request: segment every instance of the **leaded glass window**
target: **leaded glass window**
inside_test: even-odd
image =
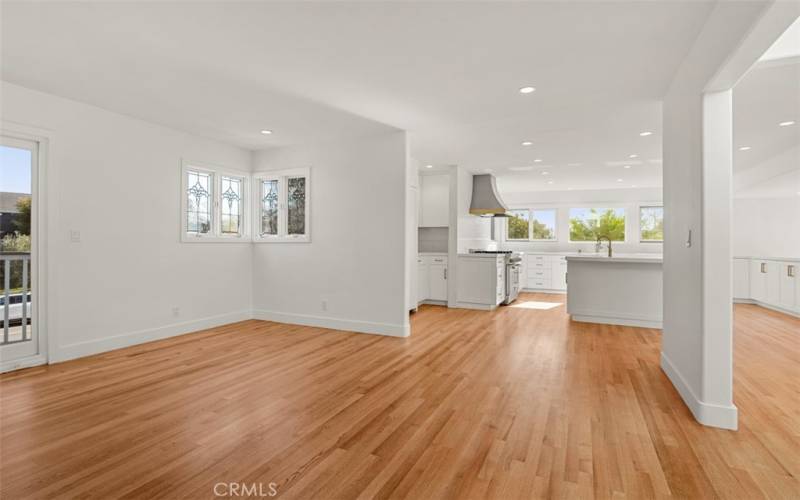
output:
[[[186,172],[187,178],[187,190],[186,194],[187,198],[187,233],[195,234],[197,235],[210,233],[212,229],[212,204],[211,200],[212,192],[212,174],[190,170]]]
[[[279,188],[277,179],[264,179],[261,183],[261,216],[260,233],[262,236],[267,235],[278,235],[278,203],[279,199],[278,190]]]
[[[242,193],[243,179],[235,177],[223,176],[220,179],[220,233],[227,235],[237,235],[241,233],[242,225],[242,210],[243,200]]]
[[[287,181],[287,216],[288,234],[293,235],[301,235],[305,234],[306,181],[306,177],[289,177]]]

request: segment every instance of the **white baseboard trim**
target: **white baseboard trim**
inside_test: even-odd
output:
[[[410,334],[410,325],[395,324],[391,324],[334,318],[263,310],[253,310],[253,319],[316,327],[362,333],[399,337],[408,337]]]
[[[56,352],[50,354],[49,363],[60,362],[131,346],[224,325],[253,318],[250,310],[236,312],[224,314],[150,329],[127,333],[101,339],[58,346]]]
[[[725,406],[705,403],[699,400],[688,384],[667,356],[662,351],[661,356],[661,367],[676,389],[683,400],[694,416],[697,421],[704,425],[732,430],[738,429],[738,408],[734,405]]]
[[[644,319],[635,317],[628,317],[622,316],[618,317],[614,317],[592,314],[570,314],[570,318],[574,321],[580,322],[606,324],[659,329],[663,329],[663,323],[659,320]]]
[[[526,288],[522,287],[521,292],[530,293],[542,293],[547,294],[564,295],[568,294],[566,290],[554,289],[548,289]]]
[[[47,363],[47,359],[45,355],[41,354],[36,354],[28,357],[12,360],[0,362],[0,373],[3,373],[26,368],[42,365]]]
[[[495,310],[498,306],[489,304],[481,304],[465,302],[456,302],[454,307],[457,308],[469,309],[476,310],[491,311]]]
[[[792,316],[800,318],[800,313],[785,309],[778,306],[773,305],[761,302],[753,299],[743,298],[734,298],[733,303],[750,304],[755,305],[778,312]]]

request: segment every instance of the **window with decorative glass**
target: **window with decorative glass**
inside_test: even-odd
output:
[[[640,242],[663,242],[664,226],[664,215],[663,206],[640,206]]]
[[[309,221],[310,183],[309,168],[265,172],[254,175],[255,182],[258,187],[258,198],[254,208],[257,218],[254,240],[260,242],[305,242],[310,241]]]
[[[247,235],[246,214],[246,202],[248,179],[246,174],[237,175],[218,167],[194,163],[184,162],[182,172],[182,241],[192,242],[201,241],[225,241],[235,238],[240,239]]]

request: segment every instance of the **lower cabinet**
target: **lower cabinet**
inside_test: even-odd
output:
[[[418,301],[421,302],[426,300],[447,301],[448,290],[447,261],[447,257],[443,256],[439,256],[423,255],[418,258]]]
[[[762,259],[734,259],[734,299],[747,299],[792,312],[800,313],[800,271],[800,262],[783,261]],[[747,280],[748,286],[745,293],[745,279],[743,275],[747,269]],[[749,265],[745,266],[740,261],[749,261]]]
[[[535,290],[544,290],[565,291],[567,288],[566,282],[567,278],[567,261],[564,255],[530,254],[526,256],[526,266],[525,264],[526,275],[523,284],[524,288]]]

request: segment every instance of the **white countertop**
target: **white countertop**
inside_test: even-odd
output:
[[[457,257],[465,257],[486,258],[495,259],[499,256],[500,257],[505,257],[506,254],[481,253],[459,253]]]
[[[795,262],[800,262],[800,258],[796,257],[772,257],[750,256],[734,256],[734,259],[744,259],[761,260],[774,261]]]
[[[571,254],[567,255],[567,261],[600,262],[629,263],[636,263],[659,264],[663,262],[663,256],[660,254],[636,253],[621,254],[614,254],[609,258],[606,253],[594,254],[587,254]]]

